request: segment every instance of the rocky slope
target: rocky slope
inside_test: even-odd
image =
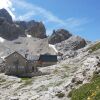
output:
[[[3,100],[41,100],[70,100],[70,98],[68,98],[68,94],[73,88],[77,88],[83,84],[89,82],[93,75],[93,73],[95,73],[100,74],[100,42],[96,42],[88,45],[84,48],[77,50],[77,56],[76,56],[59,61],[56,65],[40,68],[39,69],[41,72],[46,73],[44,72],[48,73],[47,75],[39,76],[28,79],[29,78],[18,78],[10,76],[7,76],[3,74],[0,74],[0,99]]]
[[[56,31],[53,31],[53,34],[48,38],[46,38],[46,31],[45,27],[42,22],[37,22],[33,20],[28,22],[23,21],[19,21],[13,22],[11,17],[8,12],[4,9],[1,9],[0,12],[0,100],[68,100],[72,99],[68,97],[68,95],[73,89],[78,88],[84,84],[89,83],[92,78],[94,74],[100,75],[100,41],[95,42],[91,43],[92,42],[87,42],[82,38],[81,37],[72,35],[71,33],[64,29],[60,29]],[[5,75],[3,72],[4,68],[2,64],[4,57],[6,56],[13,51],[17,51],[15,50],[19,50],[23,52],[29,51],[31,54],[35,55],[48,53],[53,55],[59,53],[62,55],[58,57],[58,62],[56,65],[44,67],[39,67],[39,71],[43,73],[46,73],[46,75],[31,77],[33,78],[21,78],[10,76]],[[28,37],[25,36],[28,35],[32,35]],[[55,45],[50,45],[53,44]]]
[[[12,41],[4,40],[3,43],[0,43],[0,57],[4,57],[5,56],[13,51],[20,51],[24,52],[28,51],[34,55],[38,55],[47,53],[52,54],[56,54],[55,50],[49,46],[48,41],[47,39],[41,39],[30,37],[31,38],[25,37],[19,37],[19,38]]]

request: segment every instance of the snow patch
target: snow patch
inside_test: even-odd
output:
[[[4,60],[6,56],[3,56],[0,58]]]
[[[2,43],[6,40],[5,39],[4,40],[1,36],[0,38],[0,42]]]
[[[53,49],[54,49],[55,52],[58,53],[58,51],[55,46],[56,45],[53,45],[49,44],[49,47]]]
[[[27,34],[28,39],[29,38],[32,37],[32,36]]]

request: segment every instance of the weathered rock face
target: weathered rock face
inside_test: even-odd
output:
[[[12,40],[18,38],[20,36],[25,36],[24,32],[21,28],[16,26],[15,24],[11,24],[4,20],[0,23],[0,37],[2,37],[8,40]]]
[[[69,39],[57,44],[56,45],[57,49],[60,51],[65,52],[69,50],[77,50],[81,48],[85,47],[86,43],[86,41],[82,38],[78,36],[73,36],[69,38]]]
[[[24,21],[17,21],[13,23],[17,24],[21,29],[25,30],[27,27],[27,23]]]
[[[25,36],[24,31],[19,27],[17,25],[13,23],[12,18],[8,12],[6,11],[8,10],[2,9],[0,11],[0,37],[3,37],[4,39],[11,40],[18,38],[20,36]]]
[[[20,36],[26,36],[26,34],[29,34],[33,36],[34,37],[44,39],[42,38],[46,38],[46,30],[44,24],[41,22],[36,22],[33,20],[28,22],[22,21],[18,21],[14,22],[12,21],[12,17],[10,15],[7,11],[8,10],[2,9],[0,11],[0,36],[4,38],[5,39],[9,40],[13,40],[19,37]]]
[[[52,35],[50,36],[49,41],[50,44],[55,44],[65,40],[72,36],[72,35],[73,34],[69,33],[70,32],[64,29],[60,29],[56,31],[54,30]]]
[[[41,38],[42,39],[48,37],[46,35],[46,31],[45,27],[42,22],[33,22],[35,23],[29,22],[28,25],[27,33],[32,36],[37,38]]]
[[[4,9],[0,9],[0,17],[3,17],[7,22],[12,23],[13,23],[12,18],[8,12],[6,12],[8,11]]]
[[[16,24],[20,26],[26,33],[27,34],[31,35],[32,37],[41,38],[42,39],[47,37],[46,34],[46,30],[44,24],[41,22],[37,22],[33,20],[28,22],[22,21],[17,21]]]

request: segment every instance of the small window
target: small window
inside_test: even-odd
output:
[[[15,55],[14,53],[14,57],[17,57],[16,53]]]

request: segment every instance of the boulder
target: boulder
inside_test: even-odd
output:
[[[60,29],[56,31],[54,30],[52,34],[49,38],[49,43],[52,44],[60,43],[60,42],[65,40],[72,36],[72,34],[68,31],[64,29]]]

